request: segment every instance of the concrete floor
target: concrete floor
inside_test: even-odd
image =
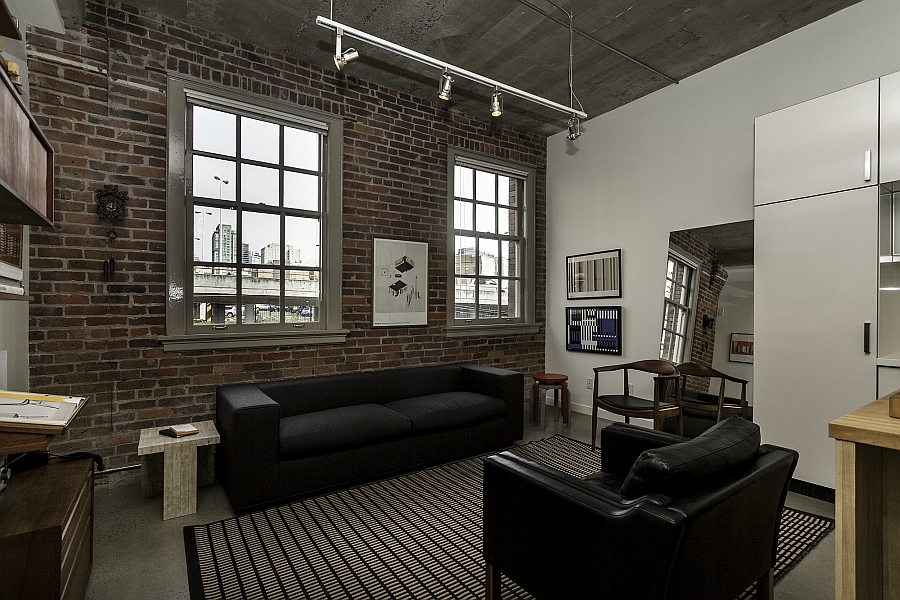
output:
[[[162,497],[142,498],[139,468],[97,477],[95,492],[94,562],[86,597],[90,600],[170,599],[189,599],[182,528],[187,525],[206,523],[230,517],[234,514],[222,487],[217,484],[198,490],[198,510],[196,514],[162,521]],[[832,532],[775,587],[775,595],[778,600],[834,599],[834,536]],[[589,443],[591,432],[590,415],[573,414],[571,430],[553,420],[548,406],[546,431],[542,431],[526,417],[524,443],[558,434],[565,435]],[[787,503],[790,507],[834,518],[834,505],[790,493]],[[608,423],[600,421],[598,428]]]

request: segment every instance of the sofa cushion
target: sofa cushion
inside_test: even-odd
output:
[[[461,368],[453,365],[447,365],[378,371],[373,373],[377,383],[378,402],[384,404],[398,400],[449,392],[461,391],[463,378]]]
[[[375,381],[373,373],[361,373],[357,374],[345,374],[267,382],[258,384],[259,389],[278,403],[281,407],[281,418],[329,409],[371,403],[380,403],[376,396]]]
[[[759,449],[760,433],[757,425],[736,416],[721,421],[693,440],[645,451],[636,460],[622,486],[621,493],[625,498],[635,498],[646,494],[657,493],[678,497],[701,480],[724,475],[747,464],[754,459]]]
[[[365,446],[392,440],[408,435],[412,429],[410,421],[407,417],[377,404],[363,404],[354,406],[337,408],[284,418],[280,419],[279,438],[279,450],[282,459],[302,458]]]
[[[410,419],[414,433],[459,427],[505,416],[506,407],[503,401],[495,397],[469,392],[448,392],[419,397],[409,398],[388,403],[384,406],[399,413]]]

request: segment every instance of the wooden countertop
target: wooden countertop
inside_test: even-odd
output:
[[[829,423],[828,431],[831,438],[887,448],[900,450],[900,419],[889,417],[889,395],[888,395],[834,420]]]

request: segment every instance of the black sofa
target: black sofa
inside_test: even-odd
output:
[[[798,456],[795,451],[759,443],[759,426],[738,417],[729,417],[692,440],[627,424],[612,424],[601,431],[602,473],[580,479],[504,452],[484,460],[483,549],[488,600],[500,599],[500,574],[504,574],[540,600],[557,599],[732,600],[754,582],[761,598],[772,598],[777,539],[782,509]]]
[[[242,511],[277,501],[456,457],[508,446],[523,436],[524,374],[469,363],[314,377],[261,383],[222,386],[217,389],[216,422],[221,439],[216,455],[218,473],[235,510]]]

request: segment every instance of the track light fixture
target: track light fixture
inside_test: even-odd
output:
[[[578,117],[574,114],[568,121],[568,132],[567,139],[574,141],[581,135],[580,126],[580,121]]]
[[[491,117],[498,117],[502,115],[503,96],[499,88],[499,86],[495,86],[492,94],[491,107]]]
[[[445,67],[441,75],[438,92],[438,97],[442,100],[451,100],[451,86],[454,81],[451,76],[449,67]]]
[[[341,44],[343,33],[342,29],[338,28],[336,31],[336,49],[333,58],[334,63],[338,71],[341,73],[346,65],[359,59],[359,53],[354,48],[350,48],[343,52],[342,51]]]

